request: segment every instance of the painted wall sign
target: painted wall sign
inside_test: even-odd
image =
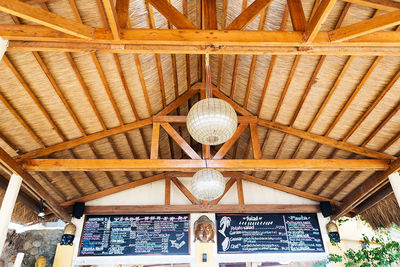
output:
[[[324,247],[316,214],[216,214],[217,232],[217,241],[218,253],[258,253],[281,252],[293,253],[294,252],[324,252]]]
[[[133,215],[103,216],[86,216],[81,241],[79,256],[106,256],[129,255],[189,255],[189,214],[184,215]]]

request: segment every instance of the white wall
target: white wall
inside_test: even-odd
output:
[[[8,44],[8,40],[5,40],[0,37],[0,60],[1,60],[7,48]]]
[[[192,242],[194,238],[192,229],[194,222],[203,214],[193,213],[191,215],[190,243],[190,248],[191,254],[188,256],[142,256],[104,257],[77,257],[84,219],[72,221],[77,225],[77,234],[75,238],[75,251],[74,266],[79,265],[84,265],[95,264],[107,266],[114,266],[114,264],[135,264],[190,263],[194,267],[194,252],[195,244]],[[85,203],[89,206],[124,205],[164,205],[165,183],[164,179],[155,182],[121,192]],[[245,204],[318,204],[317,202],[245,181],[243,181],[243,188]],[[217,267],[219,262],[245,262],[278,261],[284,263],[295,261],[311,261],[326,258],[327,253],[277,253],[255,254],[217,254],[217,249],[214,243],[213,252]],[[190,204],[190,202],[172,182],[171,185],[171,205],[181,205]],[[235,183],[220,202],[220,204],[238,204],[237,188]],[[323,218],[321,214],[318,214],[320,227],[325,249],[327,250],[328,237],[326,231],[327,219]],[[191,178],[180,178],[181,182],[188,188],[190,187]],[[207,216],[215,222],[215,213],[208,213]]]

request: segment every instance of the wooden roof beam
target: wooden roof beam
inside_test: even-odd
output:
[[[118,23],[120,28],[127,28],[129,19],[129,6],[130,0],[116,0],[116,8],[115,6],[117,17]]]
[[[336,0],[322,0],[317,9],[315,13],[312,17],[306,28],[305,35],[305,40],[308,42],[313,42],[317,36],[322,24],[326,19],[328,15],[334,6],[336,2]]]
[[[292,23],[293,27],[294,30],[304,32],[306,28],[307,24],[307,23],[302,5],[301,0],[288,0],[288,6]]]
[[[50,209],[54,212],[52,213],[56,214],[60,218],[65,221],[70,221],[70,216],[44,188],[27,172],[11,157],[7,153],[7,152],[0,148],[0,163],[2,164],[14,173],[21,176],[23,180],[28,186],[31,189],[40,197],[48,203]]]
[[[106,14],[108,22],[109,25],[113,36],[115,40],[120,40],[121,30],[120,24],[118,20],[118,15],[114,5],[113,0],[102,0],[103,4]]]
[[[377,173],[373,176],[364,182],[355,190],[349,194],[347,198],[343,202],[343,203],[339,208],[333,215],[333,219],[337,219],[346,214],[351,210],[356,207],[369,197],[389,183],[388,176],[393,173],[400,171],[400,159],[396,159],[398,160],[393,161],[386,170]]]
[[[344,27],[329,32],[329,36],[332,42],[343,41],[348,40],[378,31],[392,27],[400,24],[400,10],[398,10],[379,16],[366,20]]]
[[[56,30],[61,32],[85,39],[94,39],[94,28],[76,22],[47,11],[40,8],[35,7],[29,4],[16,0],[0,0],[0,11],[37,23]]]
[[[158,159],[153,160],[151,159],[28,159],[22,161],[24,168],[29,171],[126,171],[195,171],[206,168],[206,162],[202,160]],[[216,169],[222,171],[242,171],[291,170],[314,171],[333,171],[340,170],[345,171],[368,170],[385,170],[388,166],[388,160],[366,159],[262,159],[258,160],[244,159],[234,159],[232,160],[207,160],[207,167]]]
[[[239,15],[227,28],[229,30],[242,30],[262,12],[268,5],[272,3],[272,0],[256,0]]]
[[[179,29],[197,29],[197,27],[185,16],[169,3],[165,0],[146,0],[146,2],[150,4],[155,8],[171,23]]]
[[[59,151],[76,147],[85,144],[91,143],[100,139],[127,132],[136,129],[152,124],[152,118],[137,121],[117,127],[85,136],[71,140],[51,146],[38,150],[26,153],[18,157],[21,159],[28,158],[34,158],[43,156]]]
[[[342,0],[344,1],[360,5],[365,6],[376,9],[380,10],[391,11],[395,11],[400,9],[400,2],[389,0]]]
[[[368,149],[363,147],[359,147],[351,144],[340,141],[324,136],[317,135],[312,133],[300,130],[287,126],[282,125],[277,123],[265,120],[259,119],[258,122],[259,125],[275,130],[289,134],[312,141],[317,143],[322,144],[341,149],[347,151],[366,156],[374,158],[389,159],[396,159],[396,157],[386,154]]]

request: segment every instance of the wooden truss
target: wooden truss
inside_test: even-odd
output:
[[[87,201],[161,179],[166,179],[166,205],[169,204],[169,188],[173,182],[199,210],[206,209],[191,194],[178,179],[179,175],[190,176],[190,173],[172,172],[157,175],[127,184],[100,191],[94,194],[59,204],[44,189],[27,171],[138,170],[191,171],[204,167],[204,159],[207,159],[208,166],[226,171],[225,175],[231,177],[226,186],[225,194],[235,182],[238,187],[239,206],[226,207],[225,210],[245,208],[242,188],[242,179],[317,201],[330,201],[338,207],[335,217],[341,216],[355,210],[359,203],[388,183],[387,175],[400,169],[399,160],[390,155],[347,143],[324,136],[293,128],[293,123],[284,125],[271,121],[259,119],[259,111],[254,115],[246,109],[247,100],[242,107],[213,87],[213,95],[230,103],[239,115],[239,126],[234,136],[212,155],[207,147],[199,155],[174,127],[185,123],[186,116],[168,116],[205,86],[199,82],[167,106],[164,95],[163,101],[164,109],[153,117],[127,124],[92,134],[27,153],[15,158],[10,157],[4,150],[0,149],[0,162],[9,170],[22,176],[24,181],[34,193],[46,200],[54,214],[67,221],[69,216],[63,206],[68,206],[77,201]],[[241,31],[270,4],[272,0],[257,0],[247,8],[223,31],[217,30],[215,8],[210,1],[204,1],[205,26],[200,30],[166,0],[147,0],[148,4],[157,9],[178,30],[166,30],[150,29],[128,29],[128,0],[117,0],[115,7],[112,0],[102,0],[110,29],[96,29],[83,24],[79,17],[77,22],[30,5],[52,0],[0,0],[0,11],[34,22],[40,25],[0,25],[0,37],[10,40],[9,51],[32,51],[42,68],[47,69],[37,51],[58,51],[62,52],[91,51],[94,62],[98,62],[94,52],[125,53],[252,54],[254,63],[256,54],[295,54],[297,63],[301,54],[335,55],[400,55],[400,31],[380,31],[400,24],[400,3],[389,0],[345,0],[350,2],[390,12],[346,27],[340,27],[340,22],[334,31],[320,32],[321,26],[337,0],[321,0],[307,24],[300,0],[287,0],[294,31],[290,32],[282,31]],[[236,171],[275,170],[381,170],[341,203],[289,187],[250,176]],[[150,125],[154,126],[149,159],[138,160],[36,159],[55,152],[72,148]],[[318,143],[372,158],[365,160],[346,159],[342,160],[296,160],[263,160],[257,133],[257,125]],[[160,128],[164,129],[190,159],[159,159],[158,153]],[[246,128],[250,128],[253,159],[241,159],[229,160],[223,159]],[[207,204],[211,210],[220,210],[217,206],[219,199]],[[248,211],[260,210],[260,207],[247,207]],[[6,63],[12,68],[12,64],[5,58]],[[325,58],[321,57],[319,69]],[[351,56],[344,67],[351,63]],[[274,57],[270,62],[273,68]],[[72,65],[74,60],[69,56]]]

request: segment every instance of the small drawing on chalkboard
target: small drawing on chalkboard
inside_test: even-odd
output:
[[[223,251],[225,251],[229,248],[230,242],[230,238],[226,236],[225,231],[230,227],[231,219],[231,218],[227,216],[223,216],[221,220],[220,221],[220,225],[218,226],[223,228],[217,231],[222,234],[224,237],[224,239],[222,243],[222,247]]]
[[[177,240],[170,240],[171,244],[171,247],[178,249],[179,249],[187,243],[184,241],[183,241],[179,243],[178,244]]]

